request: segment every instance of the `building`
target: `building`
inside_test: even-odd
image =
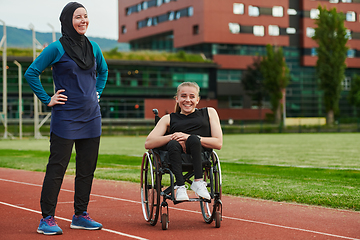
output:
[[[309,0],[225,0],[219,1],[199,0],[118,0],[119,16],[119,42],[129,42],[132,50],[156,50],[175,51],[182,50],[189,52],[202,53],[206,57],[212,59],[219,67],[216,74],[216,96],[208,96],[217,98],[219,114],[222,119],[235,118],[242,118],[250,114],[249,110],[254,110],[255,105],[244,92],[240,83],[242,74],[248,65],[252,64],[255,56],[266,54],[266,44],[270,44],[283,47],[285,58],[290,69],[291,81],[286,90],[286,116],[291,117],[315,117],[324,116],[325,112],[322,101],[322,95],[318,88],[314,67],[316,63],[316,43],[311,38],[315,28],[314,20],[318,14],[317,5],[325,5],[327,9],[335,8],[347,15],[345,25],[349,33],[347,66],[340,103],[340,117],[351,117],[355,115],[355,109],[348,104],[346,97],[353,75],[360,74],[360,0],[323,0],[319,1]]]
[[[209,95],[216,96],[216,70],[218,66],[214,63],[198,62],[193,63],[183,62],[161,61],[148,61],[122,60],[106,59],[109,69],[107,85],[102,94],[100,104],[102,117],[110,120],[117,119],[153,119],[152,108],[159,108],[161,115],[172,111],[174,107],[173,103],[164,105],[158,101],[152,101],[153,96],[169,99],[175,95],[177,85],[184,79],[196,79],[202,89],[200,98],[207,99]],[[33,61],[32,57],[28,57],[8,56],[7,63],[7,89],[8,119],[18,119],[19,113],[18,80],[19,82],[18,67],[13,63],[16,59],[22,66],[22,75]],[[34,108],[33,101],[33,93],[25,78],[22,77],[23,118],[30,121],[33,117]],[[54,90],[53,86],[52,69],[48,66],[41,75],[41,81],[44,88],[48,94],[52,94]],[[40,112],[40,118],[44,117],[43,113],[52,111],[50,108],[41,103]],[[207,101],[212,107],[217,107],[217,101]]]

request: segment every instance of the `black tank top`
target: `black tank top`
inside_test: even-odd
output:
[[[178,113],[171,113],[170,116],[170,134],[177,132],[181,132],[189,134],[198,135],[205,137],[211,137],[211,132],[208,112],[207,108],[203,108],[201,109],[197,109],[192,113],[188,115],[186,115]]]

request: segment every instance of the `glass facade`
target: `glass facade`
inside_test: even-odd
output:
[[[112,61],[108,62],[109,71],[107,84],[100,101],[101,113],[104,118],[144,118],[144,98],[163,98],[170,99],[175,95],[178,84],[184,81],[196,81],[201,88],[201,97],[206,98],[210,92],[217,92],[212,86],[216,85],[210,83],[211,79],[210,75],[215,66],[197,65],[191,64],[191,67],[184,64],[168,64],[168,66],[161,65],[153,66],[146,64],[146,61],[139,62],[129,61]],[[18,68],[12,61],[8,60],[7,80],[8,92],[8,119],[19,118],[18,85]],[[33,96],[32,91],[27,83],[26,79],[22,76],[23,108],[23,118],[33,118]],[[41,82],[47,93],[52,94],[54,90],[52,76],[51,68],[47,68],[41,75]],[[50,112],[52,109],[40,103],[40,112]],[[29,62],[21,62],[24,74],[31,61],[29,57]],[[2,97],[0,100],[0,108],[2,112]],[[2,73],[0,79],[0,84],[2,87]]]
[[[287,117],[316,117],[325,116],[325,111],[323,101],[322,93],[319,89],[315,68],[301,66],[301,57],[305,55],[312,55],[312,49],[303,49],[295,47],[284,47],[283,50],[286,62],[290,70],[291,80],[286,91],[286,113]],[[205,43],[177,49],[174,49],[171,42],[173,37],[172,32],[139,40],[132,42],[131,49],[141,49],[164,50],[169,51],[182,50],[193,53],[202,53],[208,58],[212,58],[213,55],[222,54],[252,56],[262,56],[266,55],[266,46],[256,45],[217,44]],[[220,84],[223,82],[241,82],[241,77],[244,70],[232,69],[218,69],[217,74],[217,83]],[[342,91],[339,103],[339,115],[342,117],[353,117],[356,112],[354,107],[350,106],[347,100],[348,90]],[[236,96],[218,96],[219,106],[234,108],[241,106],[241,103],[229,104],[229,99],[236,99]],[[360,74],[360,69],[346,69],[345,75],[347,79],[352,78],[354,74]],[[171,41],[166,44],[172,47],[165,47],[164,40]],[[241,97],[234,102],[241,102]]]
[[[173,46],[173,36],[172,31],[168,33],[160,34],[152,37],[144,38],[132,41],[130,41],[130,49],[135,50],[158,50],[167,51],[171,52],[175,50]]]

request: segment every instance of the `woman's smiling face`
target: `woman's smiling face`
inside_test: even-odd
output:
[[[179,91],[176,97],[176,101],[181,109],[181,111],[180,113],[187,115],[195,111],[195,109],[199,101],[199,99],[198,92],[196,88],[191,86],[182,86]]]
[[[84,35],[86,32],[88,27],[89,21],[86,10],[84,8],[80,7],[76,9],[73,14],[73,18],[72,21],[74,29],[81,35]]]

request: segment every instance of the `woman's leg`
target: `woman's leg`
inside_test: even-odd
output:
[[[200,140],[197,136],[193,135],[190,135],[192,136],[189,136],[186,142],[186,151],[192,155],[193,165],[195,175],[194,180],[191,186],[191,189],[194,190],[197,195],[203,198],[207,199],[211,199],[210,195],[206,187],[207,183],[203,181],[202,160],[201,153],[203,150],[203,146],[202,148]]]
[[[190,135],[187,140],[186,143],[186,149],[187,153],[191,154],[193,162],[194,173],[195,175],[195,179],[201,179],[203,178],[202,163],[202,158],[201,154],[203,150],[200,140],[197,136],[194,135]]]
[[[87,211],[92,185],[94,174],[96,169],[100,139],[100,136],[95,138],[83,139],[75,140],[76,158],[76,169],[75,186],[74,203],[75,215],[82,215],[84,211]]]
[[[182,173],[182,162],[181,153],[183,152],[182,147],[176,140],[171,140],[167,145],[168,154],[171,165],[172,172],[174,173],[176,180],[176,181],[175,185],[180,186],[184,185],[185,184]]]
[[[66,139],[59,137],[52,133],[50,140],[50,154],[49,159],[46,170],[46,174],[44,179],[43,184],[40,201],[41,208],[43,217],[45,218],[48,216],[54,216],[57,203],[58,196],[63,180],[64,175],[66,171],[71,155],[73,145],[74,141],[72,140]]]

